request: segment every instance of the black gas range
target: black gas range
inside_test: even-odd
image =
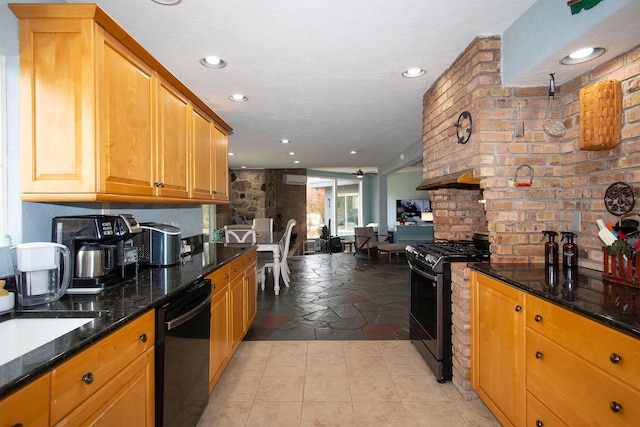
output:
[[[478,249],[472,240],[438,240],[428,243],[419,243],[414,246],[407,246],[406,251],[408,257],[416,263],[421,264],[435,273],[439,273],[443,272],[447,265],[453,262],[477,262],[489,260],[490,252],[483,249]]]
[[[436,376],[436,380],[442,383],[452,379],[452,349],[451,264],[455,262],[480,262],[489,260],[491,254],[488,250],[477,248],[472,240],[443,240],[430,243],[422,243],[406,247],[406,254],[410,269],[411,292],[410,311],[410,336],[411,340]]]

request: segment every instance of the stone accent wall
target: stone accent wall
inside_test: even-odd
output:
[[[229,196],[231,211],[231,220],[237,217],[244,221],[250,222],[255,218],[263,218],[268,217],[267,212],[267,191],[264,170],[234,170],[230,172],[230,191]]]
[[[290,218],[296,219],[297,223],[293,230],[296,235],[296,242],[300,243],[306,241],[306,185],[286,185],[283,181],[283,175],[288,174],[306,175],[306,170],[302,169],[254,170],[241,169],[230,171],[230,224],[237,217],[243,221],[249,223],[255,218],[274,218],[274,231],[282,231]]]
[[[491,242],[492,262],[543,262],[542,230],[571,231],[573,215],[580,214],[582,225],[578,233],[579,265],[602,271],[602,244],[597,235],[596,219],[614,222],[619,218],[608,213],[604,206],[603,197],[607,187],[617,181],[627,182],[640,195],[640,46],[568,82],[556,81],[556,98],[550,103],[547,94],[548,80],[540,82],[540,87],[502,87],[500,70],[501,42],[499,36],[475,39],[425,94],[423,100],[423,179],[431,178],[472,168],[475,176],[481,179],[481,190],[467,191],[469,212],[465,213],[464,190],[440,190],[431,192],[434,211],[434,229],[436,238],[467,238],[471,232],[486,226]],[[623,111],[621,141],[616,148],[604,151],[579,151],[579,89],[599,81],[613,79],[621,81]],[[469,382],[468,340],[469,314],[468,267],[455,265],[453,269],[454,317],[454,382],[465,398],[473,395]],[[454,124],[462,111],[469,111],[473,118],[473,132],[468,144],[457,144]],[[516,169],[525,163],[534,169],[533,186],[516,188],[514,181]],[[568,132],[562,137],[551,136],[544,131],[543,122],[549,118],[562,121]],[[516,110],[519,105],[525,125],[524,137],[514,137]],[[476,200],[484,198],[485,221],[478,219],[479,209]]]

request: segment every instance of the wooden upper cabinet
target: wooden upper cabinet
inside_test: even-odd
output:
[[[90,42],[92,38],[84,35],[93,32],[93,25],[89,20],[77,19],[65,20],[64,25],[47,19],[20,20],[19,33],[20,42],[21,139],[21,180],[23,192],[33,193],[37,192],[46,193],[58,192],[62,189],[78,193],[95,191],[96,186],[94,173],[96,153],[92,143],[94,124],[94,93],[93,76],[95,64],[87,54],[94,49]]]
[[[23,201],[121,201],[202,203],[203,199],[227,202],[227,136],[233,131],[227,124],[95,4],[10,4],[10,8],[19,19],[21,114],[21,180]],[[211,126],[210,145],[216,149],[208,154],[206,168],[198,151],[206,145],[203,124],[194,125],[193,114],[195,110]],[[216,156],[223,150],[225,154],[223,171],[214,170],[223,159]]]
[[[193,167],[192,190],[191,197],[206,200],[212,200],[213,196],[213,178],[215,155],[215,145],[212,139],[213,123],[211,119],[198,110],[194,108],[192,112],[193,140]]]
[[[229,181],[228,160],[228,138],[226,133],[216,126],[213,126],[213,140],[215,144],[215,156],[214,179],[214,185],[213,189],[215,201],[229,201],[228,192]]]
[[[156,160],[154,137],[154,117],[153,98],[155,79],[153,70],[106,33],[103,41],[97,48],[101,52],[98,56],[102,65],[98,67],[100,102],[96,102],[99,113],[99,141],[100,177],[98,193],[154,196],[154,171],[153,166]]]
[[[167,83],[161,80],[158,95],[158,147],[157,170],[155,185],[159,196],[189,198],[189,163],[188,153],[190,114],[190,108],[189,101]]]

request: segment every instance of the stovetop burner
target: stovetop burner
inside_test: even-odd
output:
[[[444,263],[457,262],[465,262],[484,261],[489,259],[490,255],[489,251],[478,249],[472,240],[437,240],[431,243],[424,242],[416,244],[415,246],[407,246],[406,251],[411,258],[425,264],[430,268],[435,270]]]

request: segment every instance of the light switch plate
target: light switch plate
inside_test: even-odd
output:
[[[581,231],[581,212],[574,212],[572,216],[572,230],[575,234],[576,233]]]

